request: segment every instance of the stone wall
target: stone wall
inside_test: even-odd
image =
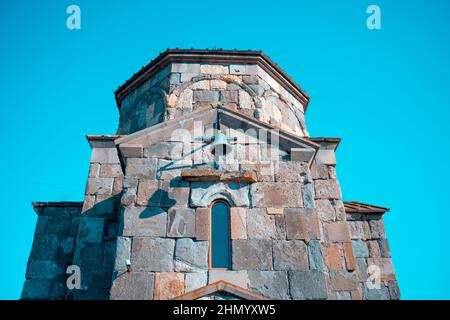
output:
[[[65,299],[69,296],[66,284],[66,268],[72,263],[80,216],[82,203],[65,202],[63,203],[34,203],[33,206],[38,215],[32,247],[27,266],[26,275],[26,279],[23,288],[21,299]]]
[[[308,136],[304,119],[304,106],[289,93],[275,80],[257,65],[215,65],[192,63],[172,63],[132,92],[122,101],[120,112],[119,134],[129,134],[151,126],[157,123],[189,113],[198,108],[211,105],[222,105],[239,110],[269,124],[292,132],[300,136]]]

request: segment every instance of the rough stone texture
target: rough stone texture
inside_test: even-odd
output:
[[[138,237],[133,238],[132,251],[132,266],[135,271],[173,271],[173,259],[175,243],[173,239]]]
[[[167,214],[161,207],[132,207],[128,206],[124,208],[123,217],[123,236],[147,236],[162,237],[166,236],[166,230]]]
[[[311,270],[307,271],[289,271],[289,278],[290,292],[293,299],[327,299],[327,292],[326,281],[325,276],[323,272],[318,270]]]
[[[248,271],[245,270],[241,271],[237,271],[215,270],[210,270],[208,274],[208,283],[210,284],[222,280],[246,289],[247,289],[249,281],[248,275]]]
[[[342,270],[344,267],[344,263],[342,251],[339,245],[328,245],[326,248],[325,261],[327,265],[330,270]]]
[[[189,238],[181,238],[176,241],[174,267],[176,272],[192,272],[196,271],[205,270],[208,268],[208,241],[194,241]]]
[[[236,240],[242,240],[247,239],[247,209],[243,208],[231,208],[230,211],[231,239]]]
[[[273,299],[282,300],[286,300],[290,299],[289,292],[289,285],[288,280],[287,273],[282,271],[256,271],[252,270],[248,272],[249,286],[249,290],[254,291],[266,297]]]
[[[154,300],[165,300],[173,298],[184,294],[184,273],[168,272],[155,273]]]
[[[308,244],[308,255],[309,259],[310,269],[324,270],[324,259],[321,248],[320,242],[317,240],[311,240]]]
[[[341,197],[341,192],[340,187],[337,181],[338,180],[316,180],[315,183],[315,193],[316,199],[340,199]]]
[[[192,183],[191,186],[190,204],[194,207],[207,207],[215,200],[219,199],[223,199],[227,200],[232,206],[239,207],[249,207],[248,185],[244,184],[241,185],[236,183]]]
[[[115,252],[115,265],[114,269],[117,271],[125,271],[127,268],[126,264],[126,260],[132,259],[131,258],[131,238],[125,237],[118,237],[117,240],[115,248],[114,246]]]
[[[277,240],[273,242],[273,262],[275,270],[309,270],[308,257],[307,246],[303,241],[295,240],[285,241],[287,240]]]
[[[302,183],[295,182],[281,183],[258,182],[251,185],[250,192],[252,207],[303,207],[302,187]]]
[[[195,210],[188,208],[170,208],[168,212],[168,216],[167,237],[195,237]]]
[[[195,214],[196,215],[195,220],[195,236],[197,240],[209,240],[210,232],[210,209],[208,208],[197,208]]]
[[[320,237],[319,222],[316,214],[310,209],[288,208],[290,209],[285,209],[286,228],[287,234],[287,239],[297,239],[304,240],[307,242],[311,239],[319,239]]]
[[[204,286],[207,285],[207,281],[208,275],[206,271],[202,272],[188,273],[185,274],[185,293],[195,290]]]
[[[348,224],[345,222],[332,222],[334,223],[329,223],[325,224],[325,234],[328,240],[332,242],[350,242],[350,235],[348,227]]]
[[[282,216],[278,216],[268,215],[265,209],[259,208],[253,209],[248,209],[247,214],[247,225],[246,227],[249,239],[285,239],[286,237],[284,217]]]
[[[270,240],[258,240],[255,239],[251,240],[236,240],[232,241],[232,264],[234,270],[273,270],[272,259],[272,244]]]
[[[354,254],[356,258],[365,258],[369,257],[369,251],[366,242],[361,240],[352,240],[352,246]]]
[[[154,273],[142,272],[136,272],[134,271],[129,273],[125,272],[119,273],[116,277],[113,283],[111,290],[111,299],[116,300],[148,300],[153,299],[154,277]]]
[[[151,158],[128,158],[126,166],[126,176],[132,177],[152,179],[156,179],[157,159]]]

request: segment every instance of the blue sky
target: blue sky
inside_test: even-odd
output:
[[[2,156],[0,162],[3,173],[1,188],[0,237],[0,299],[17,299],[20,295],[36,220],[30,201],[81,201],[88,172],[90,149],[84,134],[113,134],[117,128],[118,114],[112,91],[167,47],[192,48],[261,49],[293,77],[312,97],[306,118],[310,136],[341,137],[343,141],[338,150],[338,173],[345,200],[355,200],[390,207],[385,222],[403,299],[450,299],[450,278],[447,274],[450,257],[448,229],[450,223],[449,200],[450,76],[450,2],[442,0],[392,1],[373,0],[269,1],[112,1],[48,1],[0,0],[0,85],[2,96],[0,100],[0,127],[2,138]],[[371,31],[366,28],[366,7],[371,4],[380,5],[382,17],[382,30]],[[66,29],[66,7],[72,4],[80,5],[82,15],[82,30]]]

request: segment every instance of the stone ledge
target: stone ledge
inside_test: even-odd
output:
[[[252,171],[223,171],[212,169],[205,168],[203,169],[192,169],[182,170],[181,173],[182,180],[190,182],[232,182],[253,183],[257,182],[257,176],[256,172]]]

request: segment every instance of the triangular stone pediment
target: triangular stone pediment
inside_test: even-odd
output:
[[[174,300],[197,300],[207,298],[217,299],[224,300],[222,299],[239,300],[269,300],[269,298],[263,296],[225,281],[218,281],[185,294],[174,298]]]
[[[215,123],[219,122],[222,130],[228,130],[228,137],[237,137],[239,140],[239,134],[250,135],[256,139],[260,139],[264,138],[269,144],[276,143],[281,150],[288,152],[292,149],[308,149],[315,152],[320,149],[320,146],[310,140],[281,129],[277,129],[237,110],[222,106],[208,106],[171,120],[166,121],[156,125],[117,139],[115,143],[124,157],[132,156],[137,152],[139,148],[145,148],[166,141],[170,141],[175,135],[176,139],[185,138],[184,132],[188,132],[194,139],[205,135],[205,132],[211,132]],[[204,129],[198,130],[199,122]],[[179,132],[180,137],[176,136]]]

